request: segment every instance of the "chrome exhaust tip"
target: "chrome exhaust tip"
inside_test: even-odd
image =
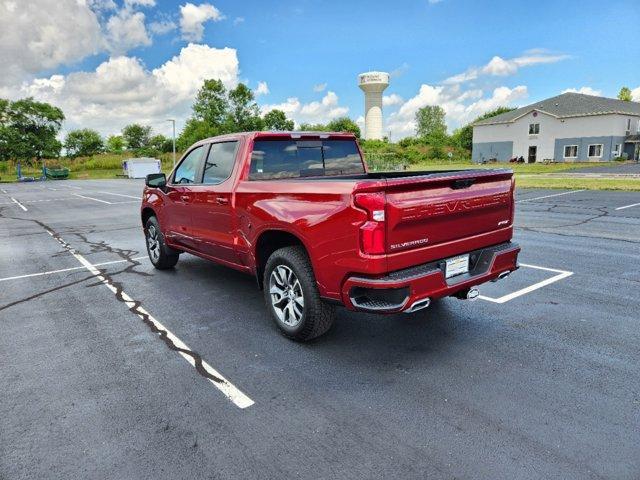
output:
[[[422,309],[427,308],[430,304],[430,298],[426,298],[424,299],[418,300],[413,303],[408,309],[403,312],[405,313],[412,313]]]
[[[472,287],[467,291],[466,298],[466,299],[470,301],[474,301],[477,300],[480,293],[477,287]]]
[[[495,283],[496,282],[503,279],[508,277],[511,273],[511,271],[506,271],[499,274],[498,277],[492,280],[491,281]]]

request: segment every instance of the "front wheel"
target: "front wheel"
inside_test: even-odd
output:
[[[306,341],[317,337],[329,330],[333,323],[335,315],[334,308],[321,300],[311,265],[304,248],[297,246],[281,248],[274,252],[267,261],[263,281],[265,301],[274,321],[283,334],[290,338],[300,341]]]
[[[152,216],[147,221],[145,227],[145,233],[148,256],[155,268],[162,270],[172,268],[175,266],[179,258],[179,253],[167,246],[164,241],[164,237],[161,232],[159,224],[156,217]]]

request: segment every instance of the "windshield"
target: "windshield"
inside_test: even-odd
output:
[[[287,139],[289,140],[255,140],[251,160],[250,179],[255,180],[333,175],[361,174],[365,172],[363,163],[355,141],[351,139],[297,140]]]

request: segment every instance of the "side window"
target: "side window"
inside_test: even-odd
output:
[[[178,167],[175,172],[173,183],[176,184],[190,184],[194,183],[200,167],[200,162],[204,149],[203,145],[191,151],[183,160]]]
[[[207,157],[204,168],[203,184],[218,184],[229,178],[234,166],[238,141],[231,141],[212,144]]]

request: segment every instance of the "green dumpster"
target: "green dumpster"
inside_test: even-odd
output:
[[[69,174],[69,169],[62,167],[60,168],[45,168],[45,174],[47,179],[57,180],[64,179],[68,178]]]

